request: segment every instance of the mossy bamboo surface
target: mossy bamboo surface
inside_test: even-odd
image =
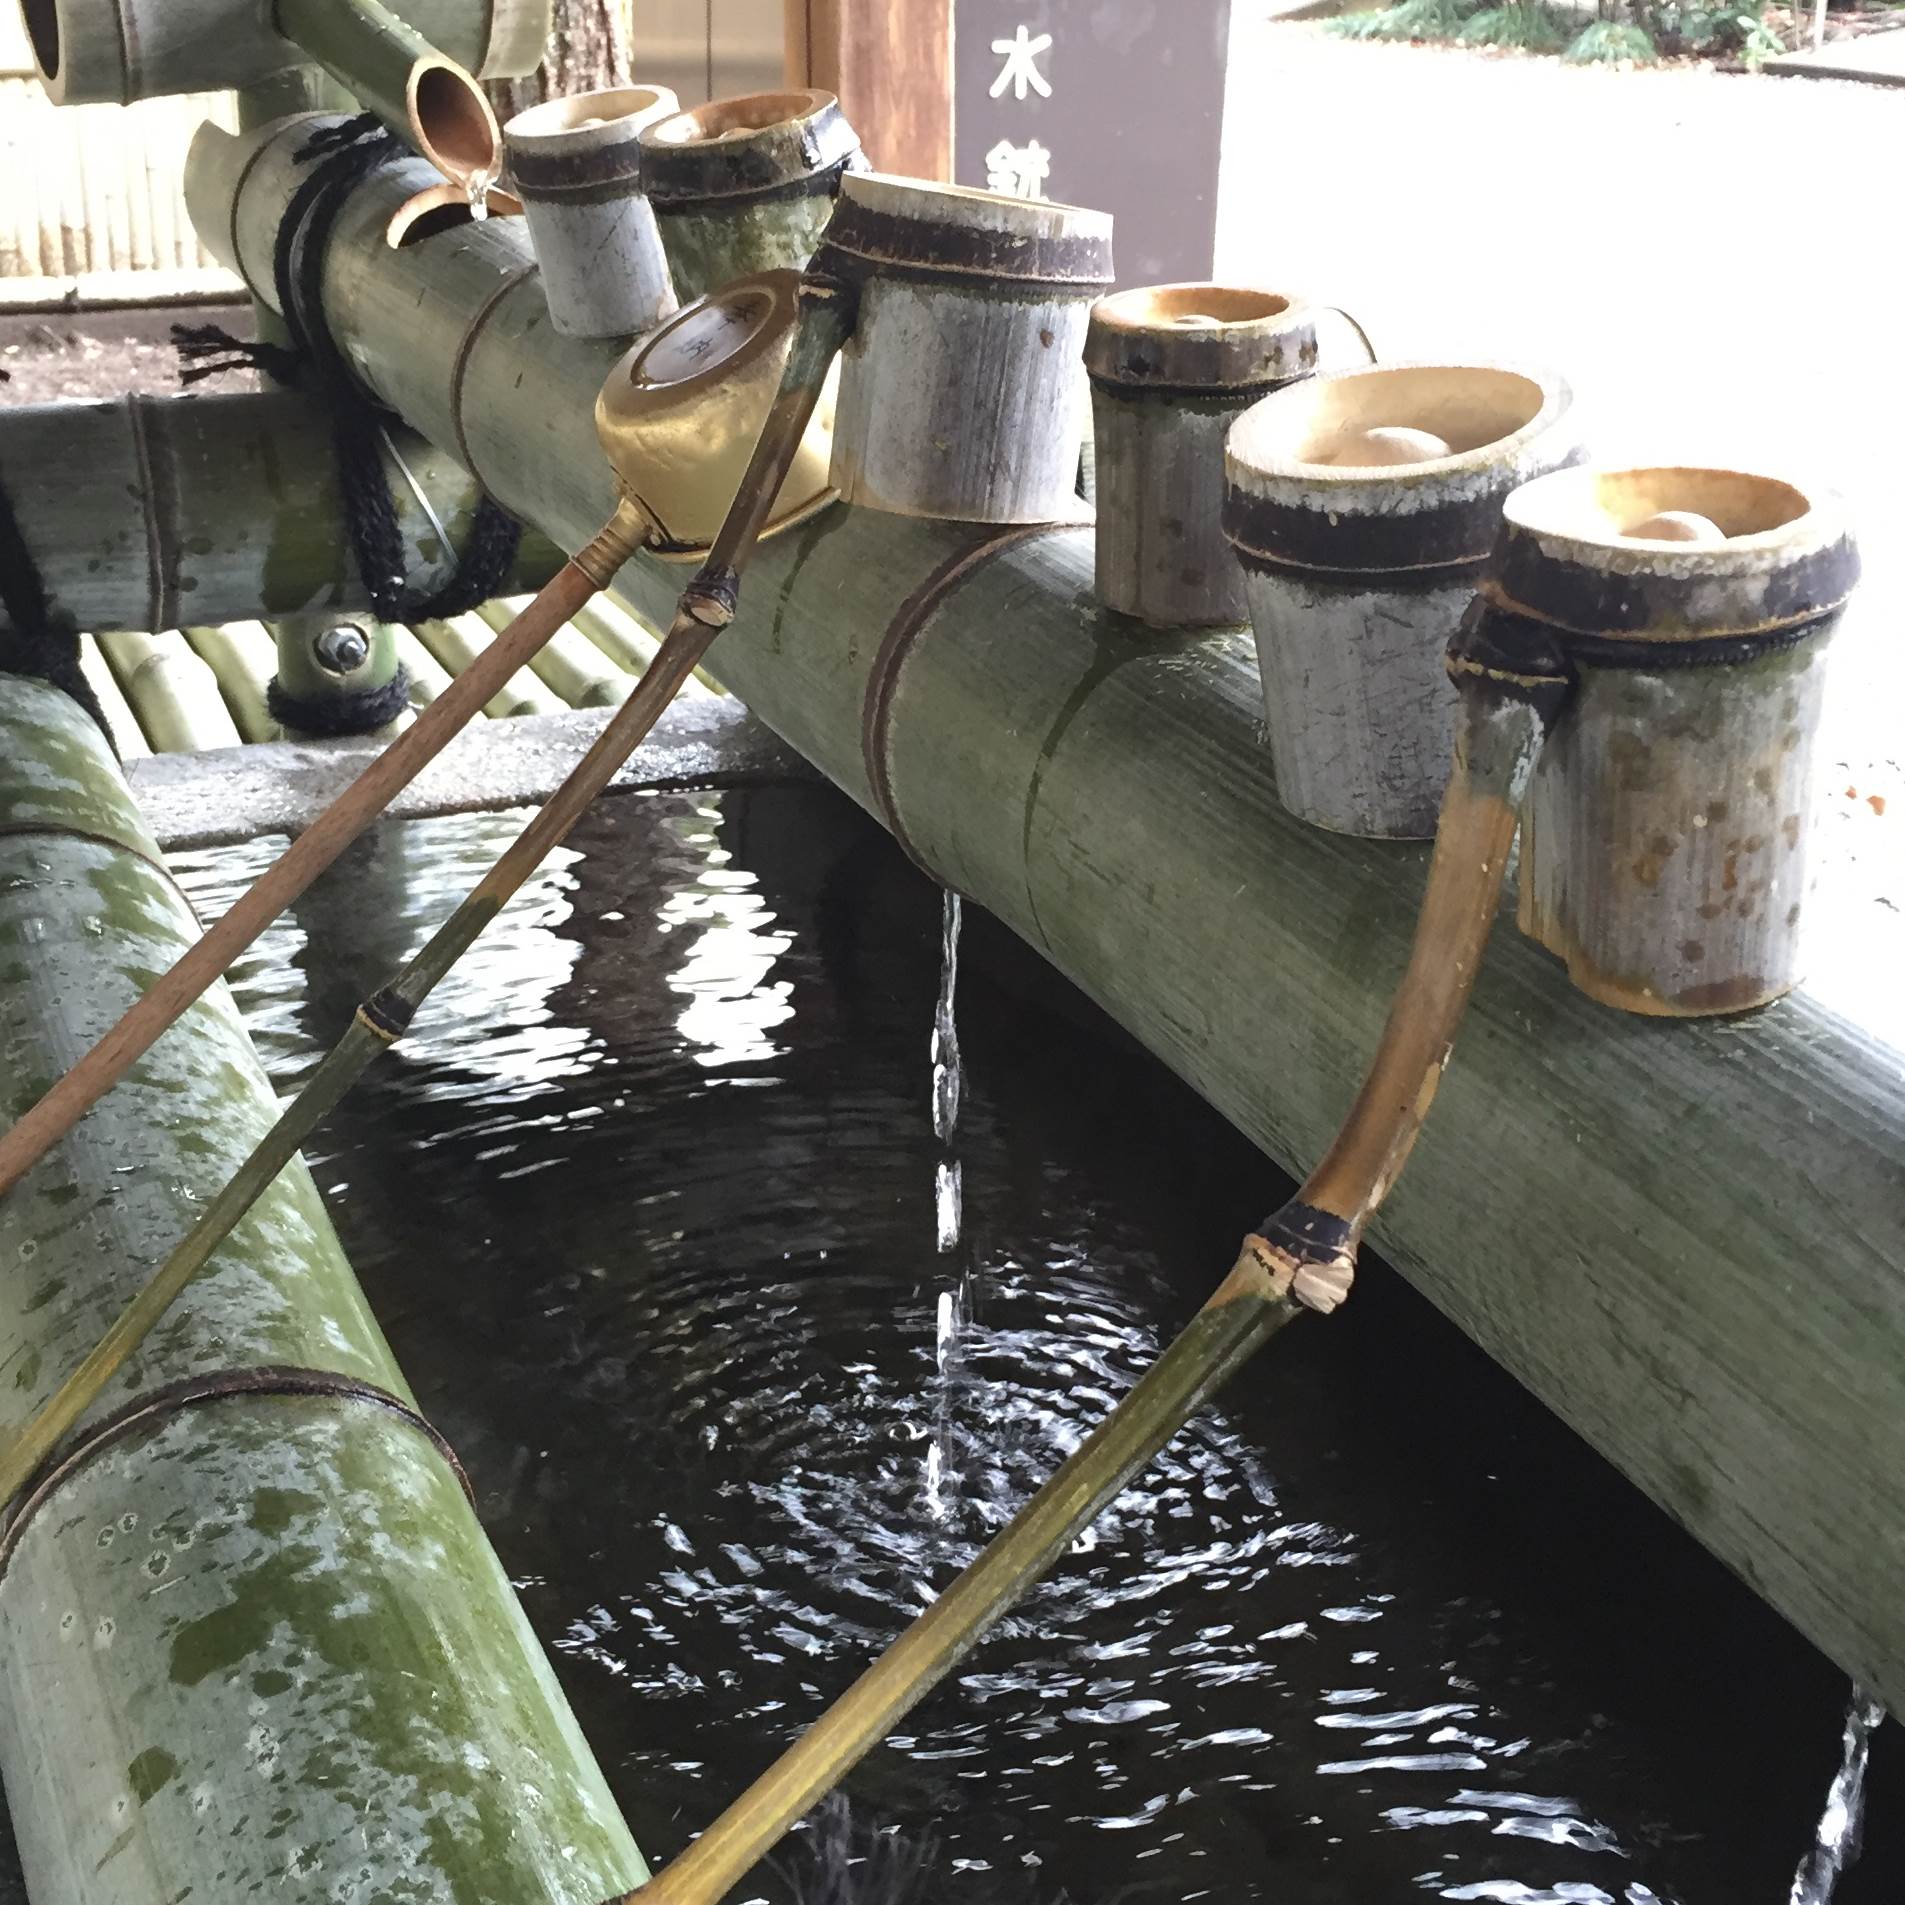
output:
[[[344,526],[328,419],[297,393],[273,391],[0,408],[0,470],[60,470],[62,481],[12,485],[18,521],[54,601],[84,629],[156,631],[186,623],[204,626],[302,611],[369,607]],[[456,459],[399,430],[387,459],[408,581],[423,591],[447,581],[479,497]],[[560,567],[562,555],[539,536],[526,536],[516,575],[518,587],[536,588]]]
[[[242,738],[222,695],[215,673],[176,629],[155,635],[126,632],[105,633],[97,639],[153,752],[191,751],[238,745]]]
[[[241,739],[249,744],[281,738],[282,730],[268,707],[267,694],[272,672],[273,645],[269,632],[257,621],[213,627],[188,627],[184,632],[188,644],[212,670]]]
[[[84,1458],[15,1532],[0,1589],[0,1760],[35,1905],[153,1905],[153,1900],[272,1893],[588,1905],[642,1877],[642,1866],[469,1505],[438,1448],[400,1413],[360,1400],[316,1395],[232,1398],[172,1413]],[[272,1121],[277,1104],[224,988],[218,985],[44,1166],[0,1203],[0,1339],[11,1378],[0,1395],[0,1427],[17,1433]],[[92,723],[57,690],[19,680],[0,701],[0,1115],[18,1115],[196,935]],[[175,1383],[261,1365],[314,1367],[409,1398],[302,1164],[292,1163],[101,1399],[112,1413]]]
[[[413,633],[451,677],[462,674],[494,638],[494,630],[476,614],[472,613],[416,624]],[[500,690],[484,704],[484,712],[493,718],[558,712],[565,704],[526,666],[515,671]]]
[[[1854,1018],[1804,994],[1741,1022],[1651,1025],[1612,1015],[1574,992],[1556,962],[1510,932],[1496,936],[1461,1046],[1406,1178],[1374,1227],[1374,1242],[1474,1337],[1849,1670],[1899,1706],[1905,1699],[1905,1180],[1905,1086],[1880,953],[1892,914],[1872,904],[1844,928],[1872,938],[1874,981]],[[1409,942],[1426,855],[1418,848],[1327,835],[1284,813],[1261,736],[1262,691],[1248,635],[1143,638],[1094,605],[1088,528],[1008,534],[984,557],[985,533],[836,507],[760,550],[746,608],[711,656],[720,680],[853,797],[903,828],[926,863],[1011,925],[1287,1168],[1306,1170],[1334,1133],[1376,1042]],[[402,179],[380,175],[346,208],[324,286],[329,320],[378,390],[435,441],[458,442],[457,398],[436,366],[501,290],[512,356],[461,392],[498,429],[526,420],[496,486],[546,534],[585,536],[614,500],[592,445],[589,412],[607,365],[535,321],[523,239],[503,221],[402,252],[381,245]],[[925,579],[961,558],[972,564],[939,593],[890,682],[875,737],[891,808],[870,782],[862,716],[888,628]],[[664,614],[678,581],[666,566],[638,559],[615,590],[639,618]],[[234,180],[206,134],[192,161],[207,200]],[[266,225],[283,209],[259,186],[239,222]]]

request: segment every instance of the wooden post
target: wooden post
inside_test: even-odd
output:
[[[842,175],[864,163],[857,135],[831,93],[809,90],[748,95],[706,103],[650,125],[642,132],[644,188],[654,206],[678,294],[686,301],[759,271],[804,268],[829,220]]]
[[[882,171],[925,180],[950,181],[953,175],[952,0],[908,0],[902,7],[887,0],[784,0],[787,85],[820,88],[835,94],[860,133],[871,162]]]
[[[646,330],[676,308],[677,302],[654,211],[641,187],[639,135],[643,127],[676,113],[680,104],[672,91],[653,87],[623,87],[546,101],[512,118],[504,130],[511,187],[522,200],[554,327],[570,336],[625,336]]]
[[[1514,612],[1554,626],[1581,684],[1535,775],[1524,816],[1519,913],[1522,930],[1565,961],[1574,983],[1600,1002],[1659,1017],[1730,1013],[1766,1003],[1800,980],[1801,928],[1816,874],[1820,728],[1829,638],[1859,570],[1840,502],[1828,493],[1729,470],[1562,471],[1511,496],[1489,593]]]
[[[1195,283],[1139,288],[1103,299],[1092,310],[1084,357],[1092,388],[1094,497],[1097,513],[1095,581],[1099,597],[1109,607],[1159,627],[1236,625],[1248,618],[1241,573],[1221,530],[1225,437],[1236,416],[1273,389],[1311,374],[1318,358],[1314,316],[1305,300],[1253,287]]]
[[[1401,366],[1328,374],[1271,395],[1246,412],[1229,433],[1224,527],[1241,564],[1260,660],[1267,718],[1280,795],[1291,812],[1317,826],[1368,837],[1424,838],[1432,836],[1453,750],[1455,701],[1443,659],[1498,530],[1502,501],[1520,482],[1578,457],[1567,385],[1547,373],[1487,367]]]
[[[844,354],[832,478],[846,500],[895,513],[1004,524],[1077,516],[1076,484],[1087,394],[1081,359],[1091,302],[1111,284],[1111,220],[1093,210],[864,173],[848,176],[817,267],[859,285],[858,322]]]

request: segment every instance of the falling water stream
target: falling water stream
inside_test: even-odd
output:
[[[1884,1707],[1855,1683],[1848,1704],[1843,1728],[1841,1762],[1828,1791],[1826,1804],[1819,1821],[1813,1845],[1799,1863],[1792,1882],[1789,1905],[1831,1905],[1843,1874],[1859,1858],[1862,1842],[1866,1785],[1873,1734],[1886,1718]]]
[[[822,788],[778,786],[610,799],[491,928],[309,1154],[341,1233],[422,1406],[460,1450],[491,1533],[640,1844],[665,1861],[822,1709],[1101,1418],[1185,1319],[1277,1186],[1262,1156],[976,910],[963,921],[854,808]],[[922,1905],[1333,1905],[1779,1905],[1816,1826],[1845,1680],[1384,1266],[1373,1263],[1342,1315],[1284,1336],[1106,1514],[1085,1543],[852,1780],[856,1817],[934,1841]],[[518,815],[389,826],[316,888],[235,972],[239,1000],[282,1092],[515,832]],[[1821,1840],[1843,1860],[1861,1765],[1871,1830],[1833,1905],[1897,1905],[1905,1896],[1905,1752],[1860,1720]],[[177,859],[200,908],[215,913],[275,849],[267,842]],[[937,1248],[955,1085],[967,1206],[956,1252]],[[940,1327],[954,1259],[985,1291],[960,1328]],[[779,1867],[739,1888],[736,1905],[811,1897]],[[943,1436],[942,1511],[922,1490],[922,1449]],[[928,1116],[919,1030],[932,1014],[938,1071]]]
[[[935,1227],[937,1251],[957,1281],[938,1291],[935,1316],[935,1413],[926,1462],[925,1490],[929,1511],[941,1521],[950,1513],[950,1494],[958,1487],[953,1452],[955,1397],[960,1378],[960,1338],[971,1299],[969,1280],[958,1260],[964,1225],[962,1172],[956,1144],[963,1075],[956,1019],[959,944],[963,917],[961,895],[948,887],[942,894],[940,973],[930,1043],[933,1132],[940,1153],[935,1162]]]

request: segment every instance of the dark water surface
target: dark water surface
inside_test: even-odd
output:
[[[970,907],[957,1012],[967,1074],[957,1137],[966,1224],[957,1253],[937,1250],[929,1041],[939,966],[939,895],[843,800],[810,786],[615,798],[473,953],[311,1156],[349,1250],[425,1407],[463,1452],[493,1534],[644,1849],[666,1860],[850,1678],[1074,1445],[1192,1310],[1281,1187],[1257,1153]],[[1383,1267],[1371,1266],[1345,1313],[1283,1336],[1085,1540],[1066,1568],[854,1778],[855,1814],[870,1827],[932,1827],[932,1902],[1501,1900],[1507,1905],[1783,1905],[1837,1763],[1845,1681]],[[519,823],[496,816],[392,827],[308,899],[239,972],[239,994],[282,1090],[474,879]],[[1892,1726],[1875,1747],[1867,1854],[1838,1892],[1845,1905],[1905,1901],[1905,1757]],[[267,842],[179,863],[203,910],[217,911],[273,851]],[[940,1371],[940,1298],[965,1275],[971,1314]],[[790,1884],[768,1873],[736,1896],[783,1901]],[[925,1484],[936,1435],[944,1470],[937,1516]]]

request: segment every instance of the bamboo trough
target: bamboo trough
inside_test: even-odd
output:
[[[1489,953],[1462,1048],[1408,1176],[1374,1229],[1377,1242],[1442,1308],[1845,1667],[1895,1703],[1905,1699],[1905,1613],[1893,1592],[1905,1545],[1905,1198],[1900,1195],[1905,1086],[1889,1030],[1801,994],[1758,1018],[1663,1027],[1613,1017],[1574,991],[1546,952],[1504,933]],[[948,882],[995,911],[1283,1164],[1300,1168],[1326,1143],[1374,1045],[1413,922],[1423,856],[1408,847],[1324,835],[1285,814],[1259,733],[1263,702],[1248,638],[1235,631],[1144,639],[1094,605],[1091,531],[1037,524],[998,533],[836,507],[759,552],[750,603],[713,656],[721,680]],[[591,411],[614,348],[555,336],[540,311],[520,235],[497,225],[465,227],[393,252],[381,232],[418,173],[399,163],[361,185],[339,222],[323,288],[328,321],[372,388],[436,444],[455,447],[503,501],[560,542],[585,539],[615,499],[594,452]],[[187,191],[211,236],[269,297],[255,259],[284,209],[290,173],[209,132],[195,149]],[[664,614],[678,576],[644,559],[625,571],[616,592],[640,615]]]
[[[415,1410],[302,1164],[295,1162],[78,1430],[0,1538],[0,1764],[35,1905],[148,1905],[213,1888],[222,1896],[346,1883],[369,1896],[500,1897],[540,1905],[588,1905],[641,1878],[645,1869],[482,1530],[452,1457]],[[221,984],[48,1164],[0,1204],[0,1332],[10,1370],[0,1425],[15,1434],[273,1118],[276,1100]],[[197,932],[95,727],[74,702],[40,682],[14,678],[0,701],[0,1116],[15,1117]]]

